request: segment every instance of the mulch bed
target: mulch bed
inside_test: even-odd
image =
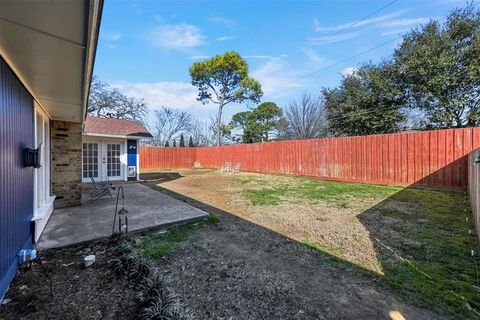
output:
[[[133,319],[137,310],[134,297],[135,292],[126,279],[120,278],[112,272],[108,262],[114,255],[112,246],[108,240],[102,240],[71,247],[47,250],[39,253],[38,259],[29,266],[25,266],[20,270],[5,297],[12,300],[7,304],[0,306],[0,319]],[[96,254],[96,262],[86,269],[83,265],[83,258],[90,254]]]

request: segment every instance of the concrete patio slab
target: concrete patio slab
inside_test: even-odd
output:
[[[89,200],[88,193],[92,190],[90,186],[86,186],[82,196],[82,206],[59,209],[54,211],[38,243],[38,249],[59,247],[110,236],[112,232],[112,226],[114,217],[115,201],[108,197],[101,198],[91,204]],[[125,196],[125,208],[128,212],[128,227],[130,232],[149,228],[158,227],[195,220],[199,220],[209,215],[206,212],[154,190],[140,183],[120,183],[115,185],[116,187],[123,186]],[[118,206],[121,208],[121,198]]]

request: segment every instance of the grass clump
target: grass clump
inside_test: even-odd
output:
[[[150,234],[146,235],[140,242],[135,245],[136,249],[144,256],[153,260],[158,260],[164,257],[170,256],[176,253],[180,243],[188,239],[193,233],[195,229],[207,226],[214,226],[220,224],[220,218],[215,215],[208,215],[210,216],[200,223],[191,223],[179,226],[162,233]]]
[[[206,224],[214,225],[218,225],[221,221],[219,217],[217,215],[211,214],[210,214],[208,218],[205,221]]]

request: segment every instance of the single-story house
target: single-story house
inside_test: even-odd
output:
[[[139,164],[139,139],[145,139],[152,138],[152,136],[140,121],[111,118],[96,117],[88,115],[84,124],[82,154],[82,182],[91,182],[91,176],[96,181],[117,181],[138,180],[140,171]]]
[[[0,5],[0,301],[18,269],[20,257],[19,252],[24,249],[33,249],[55,207],[80,205],[82,182],[82,133],[91,81],[103,4],[103,0],[77,0],[67,1],[1,0]]]

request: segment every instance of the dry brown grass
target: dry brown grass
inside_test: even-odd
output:
[[[379,200],[360,200],[353,197],[346,203],[342,203],[343,207],[337,203],[321,202],[315,202],[290,196],[282,197],[282,203],[274,205],[253,206],[243,192],[245,188],[252,189],[272,188],[282,186],[293,186],[302,183],[283,176],[267,176],[260,174],[249,173],[225,174],[210,170],[179,169],[183,178],[160,184],[163,187],[229,212],[240,217],[303,243],[316,245],[323,250],[344,259],[382,274],[376,255],[373,244],[368,231],[362,223],[358,220],[357,216],[370,207],[375,205]],[[249,183],[241,183],[247,179]]]

